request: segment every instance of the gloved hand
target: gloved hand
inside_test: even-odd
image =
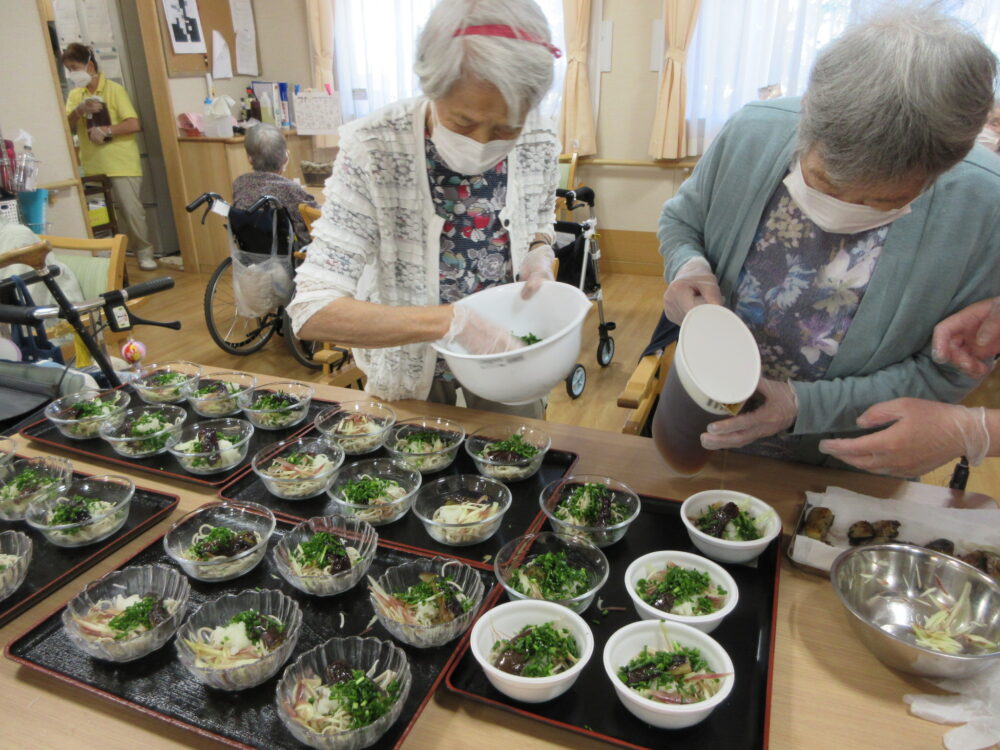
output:
[[[513,336],[510,331],[487,320],[471,309],[462,305],[452,305],[453,317],[448,331],[440,341],[444,345],[458,344],[471,354],[496,354],[521,348],[525,345]]]
[[[706,433],[701,434],[701,443],[704,448],[711,450],[742,447],[762,438],[772,436],[789,428],[794,424],[798,410],[797,397],[793,387],[789,382],[770,380],[761,378],[756,391],[764,401],[756,410],[708,424]]]
[[[526,283],[521,292],[522,299],[528,299],[536,293],[544,281],[554,279],[552,267],[555,259],[554,251],[549,244],[537,245],[527,253],[517,272],[517,279]]]
[[[1000,354],[1000,297],[975,303],[941,321],[933,331],[933,357],[936,362],[950,362],[972,377],[984,377],[990,370],[992,365],[985,362]]]
[[[81,117],[98,112],[103,106],[102,102],[94,98],[88,97],[79,103],[75,109],[76,114]]]
[[[88,130],[89,139],[94,143],[98,145],[104,145],[109,134],[107,128],[94,127]]]
[[[972,465],[978,465],[990,450],[990,436],[987,430],[985,407],[972,408],[913,398],[901,398],[873,405],[856,420],[859,427],[870,428],[890,424],[886,429],[859,438],[822,440],[819,445],[819,450],[864,471],[908,477],[920,476],[964,454]]]
[[[707,260],[703,258],[694,258],[683,265],[670,283],[663,297],[664,313],[669,320],[679,325],[687,313],[695,306],[701,304],[723,304],[723,297],[716,278]]]

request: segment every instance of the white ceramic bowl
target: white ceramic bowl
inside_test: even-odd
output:
[[[693,647],[699,650],[711,669],[718,673],[727,674],[718,690],[711,698],[697,703],[677,704],[658,702],[640,695],[620,680],[617,673],[641,652],[644,646],[659,650],[666,647],[660,620],[641,620],[625,626],[617,631],[608,640],[603,651],[603,662],[606,673],[619,699],[628,711],[641,720],[657,728],[678,729],[693,726],[708,717],[716,707],[726,699],[734,686],[734,667],[728,654],[713,638],[700,630],[678,623],[668,623],[664,625],[671,640],[684,647]]]
[[[730,490],[709,490],[694,494],[684,501],[680,510],[682,520],[695,547],[711,559],[726,563],[747,563],[758,557],[781,531],[781,521],[774,509],[762,500],[747,494]],[[749,512],[754,518],[762,537],[751,541],[732,541],[714,537],[698,529],[694,521],[713,503],[725,503],[730,502],[747,503]]]
[[[738,587],[733,577],[719,565],[701,556],[680,551],[662,550],[643,555],[632,562],[627,569],[625,575],[625,586],[638,615],[644,620],[661,619],[679,622],[696,628],[706,633],[711,633],[736,606],[738,601]],[[639,581],[664,568],[669,561],[684,568],[691,568],[708,574],[713,582],[727,592],[725,602],[721,608],[711,614],[686,616],[665,612],[644,601],[637,592],[636,586]]]
[[[591,658],[595,646],[591,629],[579,615],[558,604],[539,600],[521,600],[503,603],[484,613],[473,627],[470,638],[471,651],[494,688],[513,699],[528,703],[539,703],[551,700],[561,695],[571,688]],[[579,660],[569,670],[547,677],[527,677],[502,671],[491,663],[491,651],[498,640],[511,638],[528,625],[539,625],[553,621],[553,627],[569,630],[575,639],[579,650]]]
[[[483,398],[509,404],[527,403],[545,396],[568,375],[575,365],[580,351],[582,325],[592,304],[577,287],[549,280],[528,300],[521,299],[522,282],[494,286],[459,300],[454,304],[471,309],[487,320],[503,326],[519,337],[530,333],[542,338],[539,342],[511,352],[485,355],[470,354],[456,344],[446,347],[436,342],[433,348],[443,356],[454,375],[463,386]]]

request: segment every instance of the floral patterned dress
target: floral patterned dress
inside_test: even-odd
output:
[[[781,182],[767,205],[741,272],[734,298],[735,312],[750,328],[760,349],[763,376],[770,379],[812,382],[823,378],[849,327],[870,281],[884,244],[889,225],[853,234],[828,233],[818,227],[802,212]],[[789,458],[793,452],[788,438],[779,435],[748,445],[743,451],[778,458]]]
[[[440,300],[442,304],[450,303],[487,288],[513,281],[509,234],[500,221],[499,215],[505,204],[507,183],[507,159],[503,160],[482,174],[471,176],[461,175],[447,167],[431,140],[425,137],[425,147],[431,195],[436,212],[444,221],[441,237],[441,249],[439,269]],[[434,376],[453,379],[443,359],[438,357]]]

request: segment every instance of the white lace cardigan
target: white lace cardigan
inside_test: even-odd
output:
[[[436,214],[430,192],[424,145],[426,98],[400,101],[340,128],[340,148],[332,175],[325,184],[322,215],[313,226],[305,261],[296,269],[296,294],[287,309],[296,333],[309,318],[333,300],[344,297],[394,306],[439,304],[439,255],[443,220]],[[499,217],[510,234],[513,269],[517,270],[535,233],[552,234],[558,171],[559,144],[555,133],[530,116],[508,159],[507,195]],[[368,375],[367,391],[384,399],[426,398],[431,386],[436,355],[430,344],[420,343],[388,348],[353,348],[359,367]]]

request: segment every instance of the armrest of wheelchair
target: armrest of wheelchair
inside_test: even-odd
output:
[[[635,409],[639,407],[641,401],[648,396],[656,381],[656,375],[661,363],[662,355],[650,354],[641,358],[625,386],[619,395],[617,401],[619,407],[630,409]]]

